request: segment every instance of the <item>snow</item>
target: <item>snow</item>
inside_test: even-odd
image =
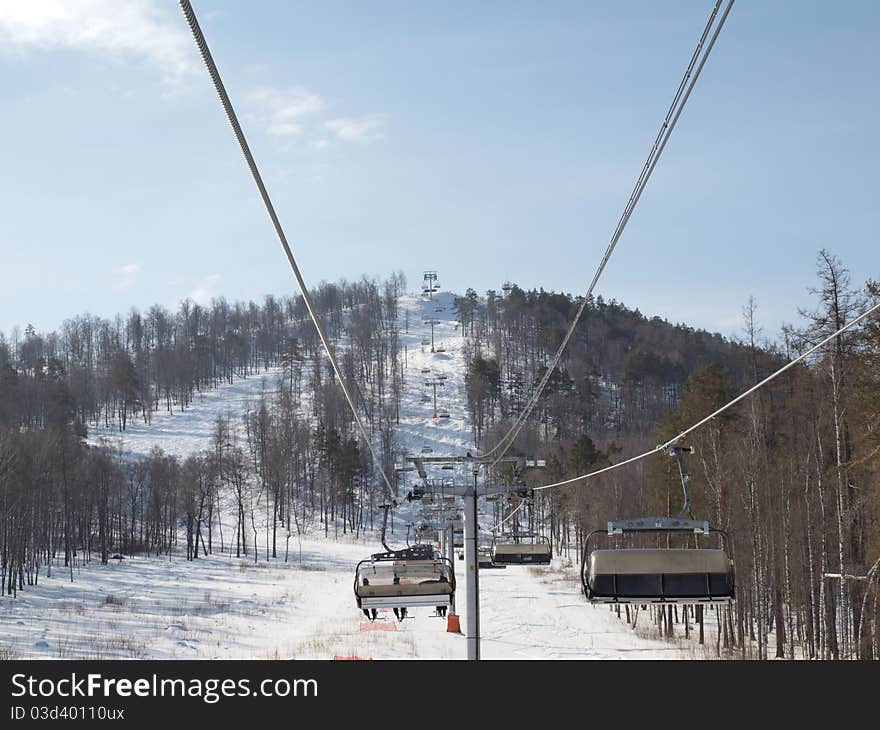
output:
[[[214,389],[197,394],[189,407],[172,413],[161,411],[153,414],[148,425],[141,419],[130,419],[124,432],[115,427],[89,428],[89,442],[96,443],[103,441],[129,455],[139,456],[147,455],[154,446],[158,446],[168,454],[184,458],[190,454],[212,448],[212,436],[218,417],[229,418],[231,426],[239,436],[242,432],[242,415],[248,402],[257,401],[262,390],[273,391],[282,372],[282,368],[269,368],[259,375],[235,381],[231,384],[225,383]]]
[[[418,297],[402,297],[400,301],[401,321],[405,312],[409,312],[409,331],[400,332],[401,343],[406,347],[406,385],[401,406],[402,416],[396,442],[411,454],[420,454],[424,445],[433,449],[432,455],[463,454],[473,446],[466,410],[464,354],[463,349],[465,343],[453,311],[454,294],[441,292],[429,300]],[[438,411],[449,412],[449,419],[433,418],[433,392],[423,381],[445,375],[444,385],[437,388]],[[421,345],[422,340],[430,337],[430,325],[422,321],[422,316],[429,316],[440,322],[434,326],[435,347],[444,347],[445,352],[431,352],[431,347]],[[421,402],[424,395],[431,395],[431,403]],[[443,307],[443,312],[434,312],[437,306]]]
[[[409,609],[412,617],[398,623],[389,610],[371,625],[355,606],[352,582],[356,563],[381,549],[375,536],[334,540],[315,533],[290,540],[288,561],[245,558],[216,555],[190,562],[178,556],[137,556],[103,566],[95,562],[75,568],[74,580],[56,560],[51,579],[42,571],[38,586],[28,587],[15,598],[0,598],[0,656],[23,658],[152,658],[160,659],[373,657],[466,658],[466,640],[462,634],[447,633],[445,619],[431,616],[432,609]],[[576,567],[556,557],[550,567],[515,566],[479,572],[483,658],[636,659],[685,658],[695,656],[695,646],[651,638],[633,630],[607,608],[587,605],[582,595]],[[440,292],[429,301],[417,296],[402,297],[400,325],[407,363],[401,422],[396,438],[400,454],[419,454],[426,445],[436,454],[464,454],[473,447],[466,409],[464,340],[454,318],[452,294]],[[246,402],[273,387],[279,373],[273,371],[202,394],[186,411],[155,416],[151,424],[133,423],[125,433],[99,428],[90,438],[106,438],[130,455],[147,454],[154,445],[180,457],[209,447],[216,417],[232,415],[237,424]],[[438,389],[438,408],[450,414],[448,419],[433,418],[433,403],[423,403],[424,380],[432,375],[446,375],[445,386]],[[394,518],[395,532],[388,542],[401,545],[407,521],[419,520],[417,504],[403,501]],[[462,628],[466,628],[466,587],[461,562],[455,561],[458,580],[456,600]],[[446,350],[438,354],[420,343],[431,331],[422,314],[441,320],[435,327],[435,343]],[[435,476],[467,478],[466,472],[438,471]]]
[[[353,566],[372,549],[368,545],[311,538],[303,540],[301,558],[295,541],[291,541],[290,562],[258,563],[219,555],[189,563],[181,557],[136,557],[102,566],[94,562],[77,570],[73,583],[62,569],[12,598],[0,600],[0,653],[17,658],[163,659],[308,658],[326,659],[338,656],[385,658],[466,658],[466,643],[463,635],[446,632],[446,622],[427,609],[409,609],[413,617],[397,623],[389,610],[373,626],[396,627],[396,631],[361,630],[373,628],[356,608],[352,593]],[[573,572],[515,566],[502,570],[480,571],[483,658],[678,659],[691,654],[674,643],[642,639],[606,608],[586,605]],[[458,601],[462,627],[466,627],[465,589],[459,565]]]

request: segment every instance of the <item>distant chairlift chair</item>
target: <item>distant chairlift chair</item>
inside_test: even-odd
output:
[[[503,564],[517,564],[546,565],[551,562],[552,554],[551,544],[548,538],[544,536],[513,537],[507,536],[499,540],[494,541],[492,548],[492,558],[494,563]]]

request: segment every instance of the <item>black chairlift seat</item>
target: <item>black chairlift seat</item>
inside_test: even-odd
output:
[[[552,552],[549,540],[545,537],[540,537],[531,542],[521,542],[511,541],[495,542],[492,548],[492,558],[495,563],[504,564],[533,564],[546,565],[551,562]]]
[[[726,603],[733,600],[735,587],[732,564],[725,549],[690,548],[682,549],[658,548],[594,549],[585,557],[582,574],[582,582],[586,598],[593,603]]]
[[[595,537],[605,532],[601,530],[593,531],[584,542],[581,570],[582,585],[585,596],[592,603],[726,603],[735,599],[734,567],[730,554],[730,540],[724,531],[710,528],[708,522],[686,518],[690,511],[689,477],[685,468],[684,455],[694,451],[689,446],[673,446],[666,452],[677,460],[685,500],[681,511],[675,517],[649,517],[608,522],[608,536],[618,536],[656,534],[677,535],[696,540],[698,535],[718,535],[721,540],[721,548],[695,547],[691,548],[625,547],[614,549],[590,549]]]
[[[439,557],[432,545],[417,544],[407,549],[376,554],[358,564],[354,584],[354,591],[358,608],[364,610],[386,608],[434,607],[449,606],[453,604],[456,583],[452,563],[446,558]]]

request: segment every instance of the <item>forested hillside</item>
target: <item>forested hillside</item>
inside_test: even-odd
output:
[[[598,435],[652,432],[665,409],[678,405],[687,377],[710,364],[718,364],[743,381],[750,357],[749,348],[720,336],[682,324],[674,325],[656,316],[650,318],[615,301],[606,302],[601,296],[589,304],[559,367],[553,374],[536,413],[544,439],[559,439],[585,431]],[[478,446],[486,429],[520,411],[535,380],[539,379],[574,317],[581,300],[542,290],[524,291],[514,284],[503,297],[491,290],[481,299],[472,288],[455,305],[472,348],[469,359],[469,395]],[[760,352],[762,359],[772,358],[772,353]]]
[[[86,315],[67,320],[57,332],[39,333],[32,327],[0,338],[0,488],[2,592],[12,593],[38,580],[39,570],[58,554],[72,574],[75,562],[95,557],[105,564],[114,552],[170,552],[181,540],[191,560],[219,549],[257,556],[255,511],[266,512],[272,535],[264,550],[277,556],[281,538],[297,534],[306,522],[321,520],[325,529],[357,530],[372,521],[378,493],[368,452],[355,438],[351,417],[300,297],[281,299],[267,296],[263,304],[213,301],[209,308],[185,300],[174,314],[159,306],[108,320]],[[399,417],[402,357],[398,340],[398,299],[407,285],[401,273],[384,282],[322,284],[312,295],[370,431],[376,435],[386,470],[393,464],[393,425]],[[272,371],[274,382],[242,412],[217,419],[212,449],[182,460],[155,450],[145,459],[126,458],[105,445],[87,442],[89,428],[108,425],[123,431],[136,419],[147,422],[160,410],[172,412],[190,407],[198,393],[237,379]],[[234,535],[215,534],[220,509],[233,512]]]
[[[689,442],[697,449],[689,463],[694,485],[693,513],[733,535],[738,588],[735,609],[724,609],[718,649],[758,655],[825,657],[879,657],[880,457],[880,323],[875,316],[867,325],[836,338],[818,354],[696,432]],[[766,340],[762,336],[757,305],[751,299],[744,307],[742,337],[736,341],[643,315],[618,303],[597,300],[589,305],[576,336],[513,451],[547,457],[547,468],[529,479],[535,485],[570,478],[651,448],[679,433],[876,303],[880,294],[876,282],[854,282],[840,260],[824,250],[818,255],[813,310],[799,313],[800,324]],[[468,294],[457,302],[471,345],[468,373],[468,397],[475,441],[485,448],[493,446],[507,429],[563,336],[577,303],[571,297],[539,291],[525,292],[513,285],[506,296]],[[674,463],[659,456],[587,481],[542,493],[537,506],[557,544],[580,547],[586,534],[614,518],[678,513],[681,489]],[[669,632],[679,611],[659,613]]]
[[[191,560],[217,552],[253,559],[286,558],[291,538],[316,529],[330,536],[375,528],[381,519],[381,480],[340,393],[300,298],[266,298],[262,304],[215,301],[209,308],[185,301],[174,314],[158,306],[109,320],[84,315],[67,321],[55,332],[39,333],[30,328],[0,337],[0,509],[2,513],[2,592],[14,594],[60,565],[71,574],[82,561],[108,562],[114,554],[184,554]],[[692,435],[693,513],[732,535],[737,578],[737,602],[721,611],[716,651],[741,656],[880,657],[880,590],[880,324],[875,316]],[[583,321],[512,452],[546,459],[546,468],[527,473],[528,485],[537,486],[586,473],[662,443],[804,351],[880,298],[876,282],[854,282],[841,261],[821,251],[813,308],[778,336],[762,334],[758,304],[745,302],[741,337],[735,340],[641,314],[616,301],[590,301]],[[480,298],[472,289],[454,300],[464,354],[466,407],[475,448],[485,451],[495,444],[524,406],[574,315],[578,301],[570,296],[509,286]],[[388,474],[402,454],[397,443],[406,356],[400,341],[411,311],[399,309],[406,279],[399,273],[387,281],[325,284],[314,291],[318,309]],[[579,555],[586,535],[612,518],[677,513],[681,489],[673,462],[658,455],[588,481],[537,493],[534,506],[516,517],[551,537],[556,553]],[[217,417],[209,449],[179,458],[156,449],[139,459],[124,455],[90,434],[97,430],[124,432],[161,414],[186,411],[210,388],[267,374],[271,376],[242,411]],[[692,609],[661,608],[654,616],[668,635],[680,621],[703,623]]]

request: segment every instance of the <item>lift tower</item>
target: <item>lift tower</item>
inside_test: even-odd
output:
[[[424,271],[423,276],[423,283],[422,290],[423,294],[427,295],[429,299],[433,299],[433,294],[439,291],[438,275],[437,271]]]
[[[406,460],[414,464],[421,479],[427,479],[426,464],[437,463],[448,464],[453,463],[469,465],[474,481],[465,485],[444,487],[444,493],[463,497],[465,518],[465,563],[467,594],[467,642],[468,660],[480,660],[480,652],[479,569],[477,507],[478,497],[505,491],[510,488],[486,485],[478,486],[479,469],[494,463],[512,463],[518,476],[526,466],[544,466],[544,461],[511,456],[495,459],[469,456],[409,456]]]

